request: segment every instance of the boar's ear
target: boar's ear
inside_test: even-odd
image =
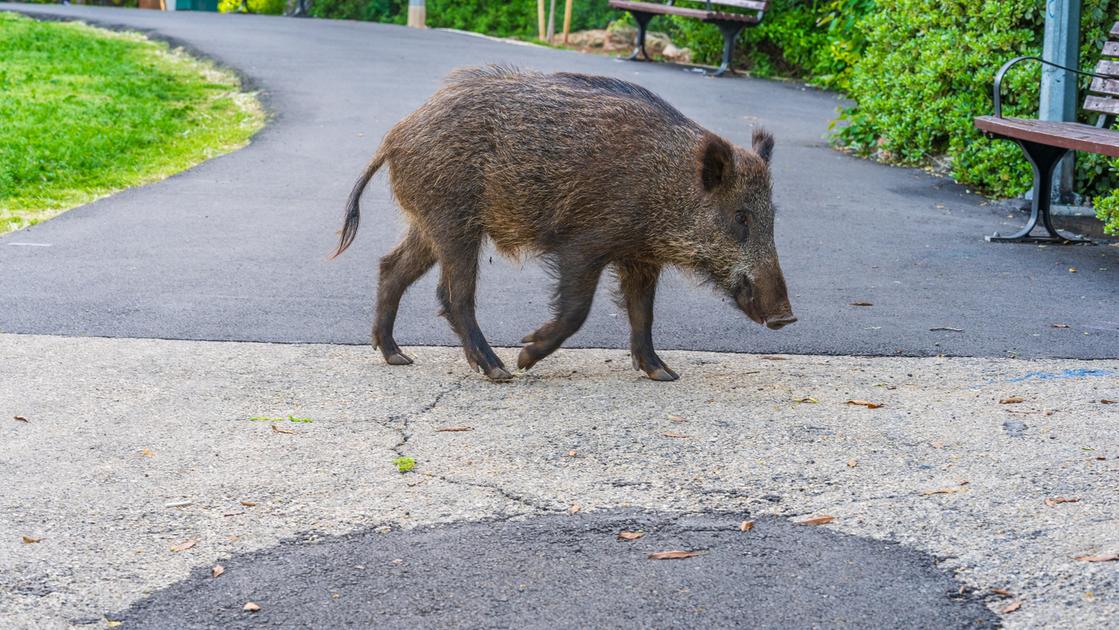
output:
[[[770,133],[760,128],[753,130],[752,143],[752,149],[768,164],[771,159],[774,147],[774,138]]]
[[[734,154],[729,144],[714,134],[705,134],[701,140],[701,178],[703,187],[706,192],[712,192],[730,180],[734,171]]]

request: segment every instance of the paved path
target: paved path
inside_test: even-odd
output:
[[[845,156],[828,148],[824,139],[837,97],[785,82],[707,79],[667,65],[622,63],[611,59],[499,42],[448,32],[411,30],[378,24],[36,5],[22,10],[85,18],[142,29],[186,44],[244,73],[263,93],[275,117],[250,147],[160,183],[104,199],[32,229],[0,238],[0,332],[194,339],[366,343],[377,259],[391,248],[402,228],[381,176],[366,193],[366,216],[356,247],[339,260],[328,262],[346,193],[387,129],[432,93],[449,70],[462,65],[504,62],[544,70],[569,70],[612,75],[643,83],[707,127],[747,145],[752,125],[761,124],[776,133],[777,239],[800,323],[776,333],[754,325],[708,289],[674,276],[659,293],[656,338],[662,348],[835,354],[1111,357],[1119,355],[1119,247],[1080,248],[989,245],[980,236],[1020,223],[949,182],[914,170],[891,168]],[[484,264],[479,319],[494,345],[511,345],[548,318],[549,283],[535,263],[522,268],[496,258]],[[404,345],[455,343],[447,325],[436,317],[432,276],[405,297],[397,339]],[[585,328],[569,342],[574,347],[623,347],[628,336],[614,303],[600,298]]]
[[[5,387],[0,388],[0,533],[0,626],[50,627],[64,621],[100,627],[102,616],[134,622],[126,627],[175,627],[184,614],[209,628],[245,625],[244,601],[260,603],[264,621],[299,626],[356,624],[472,627],[496,597],[508,603],[488,627],[520,627],[516,620],[536,609],[541,627],[595,623],[606,602],[633,611],[637,628],[664,609],[688,615],[685,593],[667,599],[664,585],[690,589],[707,623],[660,625],[786,627],[844,618],[855,627],[970,628],[1017,599],[1022,608],[1004,617],[1009,627],[1105,628],[1119,613],[1119,563],[1079,563],[1074,556],[1119,553],[1119,444],[1115,436],[1119,400],[1119,361],[862,358],[666,353],[685,377],[665,386],[629,371],[624,350],[570,350],[504,386],[461,370],[457,349],[423,348],[411,368],[388,367],[361,347],[96,339],[0,335]],[[680,548],[707,554],[663,566],[646,554]],[[818,529],[787,523],[822,514],[836,519]],[[400,475],[392,463],[401,454],[416,459],[415,472]],[[623,528],[647,533],[631,546],[613,539]],[[311,418],[312,422],[269,422],[252,416]],[[847,404],[848,398],[883,403],[877,410]],[[227,572],[215,581],[207,575],[216,562]],[[756,519],[754,531],[737,531],[744,518]],[[742,598],[758,608],[743,618]],[[405,624],[426,611],[430,623]],[[730,580],[748,566],[754,577]],[[1046,505],[1055,496],[1079,502]],[[170,549],[192,539],[192,549]]]
[[[838,626],[983,627],[1012,601],[1022,606],[1000,620],[1016,627],[1102,627],[1119,612],[1114,563],[1079,563],[1075,555],[1117,553],[1116,424],[1119,366],[1115,360],[830,357],[826,354],[1116,357],[1119,248],[993,247],[977,237],[1012,222],[957,187],[915,171],[883,167],[834,153],[822,141],[836,98],[781,82],[704,79],[665,65],[637,65],[454,34],[367,24],[39,5],[19,8],[150,30],[234,66],[262,90],[275,118],[250,147],[154,185],[116,195],[0,241],[0,333],[0,350],[0,467],[6,478],[1,504],[0,613],[4,627],[104,626],[106,617],[136,627],[216,626],[368,622],[372,625],[514,625],[528,617],[546,626],[593,621],[625,604],[638,625],[702,614],[699,625],[728,625],[743,617],[764,628],[810,619]],[[711,128],[743,144],[759,121],[777,133],[778,239],[801,323],[777,334],[760,330],[708,292],[674,276],[660,295],[657,334],[663,348],[795,353],[776,358],[683,351],[664,353],[684,379],[668,385],[649,382],[629,369],[625,350],[565,350],[503,387],[469,373],[458,349],[429,347],[454,341],[434,314],[430,277],[407,298],[399,329],[418,365],[385,367],[367,347],[84,338],[92,336],[248,341],[365,343],[376,262],[402,229],[381,179],[370,188],[359,243],[339,261],[327,262],[345,192],[386,129],[429,95],[452,66],[487,62],[612,74],[644,83]],[[481,318],[495,345],[509,345],[545,318],[548,289],[540,269],[485,263]],[[602,299],[574,344],[620,348],[627,335],[611,302]],[[669,547],[696,548],[703,556],[661,564],[645,555]],[[416,472],[401,475],[391,462],[403,454],[417,459]],[[816,529],[792,523],[822,513],[836,519]],[[614,540],[623,526],[646,533],[632,544]],[[847,405],[848,398],[882,402],[877,410]],[[255,614],[240,610],[248,597],[263,607]],[[313,422],[249,420],[293,415]],[[746,517],[757,522],[751,533],[735,529]],[[1047,506],[1053,496],[1080,500]],[[506,617],[489,617],[495,600]]]

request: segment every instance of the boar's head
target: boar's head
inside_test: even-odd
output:
[[[696,158],[699,173],[700,207],[696,220],[695,258],[690,266],[710,276],[714,283],[729,294],[749,318],[772,329],[778,329],[795,322],[774,241],[774,214],[769,166],[774,144],[773,137],[765,131],[754,130],[752,151],[735,147],[713,134],[705,134],[700,139]]]

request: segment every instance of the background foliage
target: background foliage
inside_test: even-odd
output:
[[[457,29],[481,32],[500,37],[536,38],[538,34],[537,1],[530,0],[426,0],[427,24],[432,27]],[[407,18],[407,0],[315,0],[311,9],[312,16],[365,20],[404,24]],[[618,13],[607,6],[607,0],[577,0],[573,6],[572,31],[606,27],[610,20],[618,17]],[[555,30],[562,33],[564,0],[557,0]]]
[[[279,15],[283,14],[287,0],[219,0],[218,6],[218,10],[223,13],[230,13],[241,12],[261,14]]]

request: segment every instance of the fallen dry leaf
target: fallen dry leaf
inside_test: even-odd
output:
[[[1005,398],[999,400],[999,404],[1018,404],[1024,402],[1024,398],[1016,396]]]
[[[1052,328],[1065,329],[1070,328],[1070,325],[1063,323],[1056,323],[1052,324]]]
[[[257,612],[261,610],[261,606],[251,601],[249,601],[243,606],[243,610],[247,612]]]
[[[694,557],[700,555],[700,553],[696,551],[673,550],[669,551],[656,552],[649,554],[648,559],[654,560],[683,559]]]
[[[856,301],[858,302],[854,302],[850,303],[851,306],[866,307],[873,306],[873,303],[864,301]]]
[[[154,458],[156,453],[148,448],[144,448],[139,452],[142,456],[150,458]]]
[[[1075,560],[1085,562],[1102,562],[1119,561],[1119,553],[1110,553],[1112,554],[1092,555],[1085,555],[1074,557]]]
[[[216,578],[223,574],[225,571],[224,567],[219,564],[213,566],[211,570],[211,577]]]
[[[798,524],[805,525],[821,525],[829,523],[833,521],[836,517],[829,515],[820,515],[822,516],[813,517],[797,522]]]
[[[932,441],[934,442],[930,442],[930,446],[935,449],[940,449],[944,447],[944,443],[939,441]]]
[[[275,424],[271,424],[271,430],[276,433],[288,434],[292,434],[296,433],[293,430],[280,428]]]
[[[690,436],[682,434],[667,432],[661,434],[665,437],[677,439],[688,439]]]
[[[40,542],[44,537],[40,537],[24,535],[22,537],[22,542],[25,544],[32,544]]]
[[[29,423],[29,420],[24,416],[20,415],[16,415],[15,417],[14,415],[14,420],[20,422]]]
[[[617,536],[619,540],[623,540],[628,541],[636,540],[644,536],[644,532],[638,531],[621,531]]]
[[[751,531],[754,527],[755,522],[752,520],[743,520],[739,526],[739,530],[742,532],[746,532]]]
[[[813,397],[806,397],[794,400],[795,403],[816,404],[818,403],[818,400]]]
[[[240,505],[248,507],[253,507],[257,505],[257,502],[246,500],[242,500],[241,502],[240,500]]]
[[[992,593],[999,596],[1008,598],[1013,597],[1012,593],[1008,590],[1003,588],[994,588],[990,589],[991,594]]]
[[[852,399],[845,402],[850,405],[864,406],[870,409],[874,409],[879,408],[883,406],[883,404],[859,399]]]
[[[572,504],[568,510],[570,514],[574,514],[580,512],[582,507],[578,504]]]
[[[1014,600],[1006,605],[1001,611],[1004,614],[1008,614],[1018,610],[1022,604],[1022,600]]]
[[[572,450],[565,454],[569,457],[573,457],[571,458],[577,457],[578,454],[576,450]]]
[[[787,357],[778,356],[774,355],[763,355],[758,358],[764,360],[777,361],[781,361],[788,360]]]
[[[1119,401],[1107,399],[1101,399],[1099,402],[1106,405],[1115,404],[1119,403]]]
[[[684,422],[685,418],[682,416],[674,414],[668,414],[667,419],[672,422]]]
[[[1075,267],[1071,267],[1068,269],[1069,273],[1077,273],[1078,271],[1079,270]]]
[[[1049,506],[1053,506],[1058,504],[1067,503],[1075,503],[1080,501],[1080,498],[1051,497],[1053,498],[1046,498],[1044,501],[1045,505]]]
[[[105,620],[108,628],[117,628],[123,625],[123,621],[108,619],[106,616]]]
[[[943,326],[941,327],[935,327],[928,329],[931,331],[936,331],[957,332],[964,332],[964,329],[959,328]]]
[[[453,427],[445,427],[437,428],[435,432],[466,432],[473,431],[475,428],[468,426],[457,426]]]
[[[847,461],[847,466],[852,468],[857,466],[858,464],[857,460],[852,458]]]
[[[197,540],[191,539],[178,544],[171,547],[169,551],[176,552],[181,552],[193,548],[197,544]]]

